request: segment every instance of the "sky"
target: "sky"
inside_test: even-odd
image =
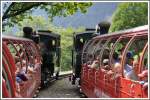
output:
[[[81,26],[90,28],[94,28],[96,24],[97,24],[102,21],[111,21],[111,17],[114,11],[116,10],[118,3],[114,2],[115,3],[107,2],[98,2],[96,3],[92,3],[94,4],[90,7],[89,8],[87,13],[85,14],[81,14],[83,13],[78,12],[75,14],[71,16],[65,17],[54,17],[53,24],[57,26],[66,27],[64,28],[69,27],[71,27],[69,26],[76,28]],[[33,15],[39,15],[39,14],[44,17],[47,18],[48,18],[48,17],[45,11],[38,9],[33,12]]]
[[[67,28],[68,27],[72,27],[76,28],[80,27],[91,28],[95,28],[96,24],[98,24],[100,22],[105,21],[109,21],[111,22],[112,15],[115,10],[116,10],[118,3],[116,2],[95,2],[97,3],[92,3],[94,4],[90,7],[88,9],[86,14],[81,14],[83,13],[78,12],[71,16],[65,17],[54,17],[53,24],[56,26]],[[48,19],[48,17],[47,13],[43,10],[42,11],[39,7],[38,9],[33,10],[32,15],[41,16],[46,17],[44,18]],[[16,26],[12,29],[12,33],[14,33],[14,34],[18,31],[19,31]]]

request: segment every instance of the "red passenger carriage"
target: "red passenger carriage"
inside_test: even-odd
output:
[[[138,67],[137,75],[141,73],[142,73],[143,70],[148,70],[148,26],[141,26],[143,27],[139,27],[132,29],[117,32],[106,35],[103,35],[97,36],[91,39],[88,43],[84,45],[82,56],[82,60],[81,81],[81,89],[84,94],[88,97],[95,98],[95,97],[104,98],[146,98],[148,97],[148,93],[144,91],[148,91],[148,86],[146,90],[143,89],[143,84],[139,83],[144,81],[138,78],[137,80],[126,78],[125,69],[127,65],[129,66],[128,62],[130,62],[130,64],[133,64],[133,60],[137,59],[139,67],[138,65],[137,69]],[[115,52],[116,53],[120,55],[120,59],[118,55],[119,61],[116,63],[120,63],[121,67],[121,75],[117,77],[115,77],[116,73],[116,71],[114,67],[116,62],[114,59]],[[95,60],[98,62],[97,67],[92,67]],[[109,64],[105,65],[104,65],[105,60]],[[109,70],[104,68],[106,65],[109,69]],[[128,56],[131,56],[132,54],[132,59]]]
[[[23,38],[19,38],[7,36],[3,36],[2,41],[2,81],[2,95],[4,98],[7,97],[33,97],[35,94],[40,85],[41,81],[41,58],[38,47],[37,46],[32,40]],[[20,74],[21,70],[23,72]]]

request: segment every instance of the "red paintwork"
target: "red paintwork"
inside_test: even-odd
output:
[[[118,79],[111,79],[112,76],[109,75],[104,72],[99,68],[97,69],[89,68],[87,64],[85,62],[83,65],[82,63],[81,80],[81,88],[83,92],[87,97],[94,98],[148,98],[148,94],[144,94],[144,92],[142,89],[142,85],[137,82],[130,80],[126,79],[122,74],[122,76],[117,78]],[[121,31],[116,34],[98,36],[92,39],[92,41],[98,40],[102,40],[112,38],[119,38],[115,41],[117,42],[121,40],[120,39],[124,40],[128,37],[130,41],[126,44],[126,47],[124,51],[123,56],[125,56],[126,55],[127,47],[131,44],[135,37],[148,37],[148,26],[143,26],[142,28],[140,27],[132,30],[132,29],[125,31]],[[142,55],[140,58],[140,64],[139,69],[143,69],[141,67],[143,60],[143,56],[148,46],[148,44],[147,43],[143,49]],[[110,53],[109,59],[112,59],[112,55],[114,51],[115,45]],[[123,59],[121,61],[122,66],[123,66],[125,61],[125,57],[123,57]],[[111,64],[113,63],[109,62],[111,66]],[[83,54],[85,53],[83,50]]]
[[[3,60],[3,68],[6,70],[8,78],[8,81],[10,81],[10,84],[7,85],[10,85],[12,92],[12,94],[9,94],[7,87],[6,89],[6,83],[4,78],[2,83],[3,91],[2,89],[3,96],[4,98],[8,98],[19,97],[29,98],[34,96],[35,92],[38,88],[40,86],[41,80],[41,57],[39,51],[39,50],[36,45],[32,40],[21,38],[11,37],[5,36],[1,39],[3,39],[2,43],[3,49],[3,57],[5,57],[5,60]],[[22,51],[23,50],[25,49],[28,54],[29,58],[31,55],[35,58],[33,59],[37,59],[36,63],[32,63],[34,64],[34,69],[35,73],[32,74],[32,76],[30,76],[26,82],[25,80],[23,85],[20,84],[20,92],[17,92],[16,79],[15,70],[16,72],[15,61],[7,45],[9,44],[13,44],[11,45],[18,44],[18,45]],[[25,53],[25,59],[28,64],[29,61],[27,60],[27,56]],[[21,47],[20,44],[23,44],[24,47]],[[20,53],[17,51],[17,52],[19,55],[20,58]],[[14,49],[17,50],[17,49],[15,47],[14,45]],[[28,69],[28,67],[25,68]],[[20,59],[22,59],[21,57]],[[28,76],[28,73],[27,74]]]
[[[5,80],[2,78],[2,89],[3,93],[2,94],[4,98],[9,97],[11,97],[10,94],[9,94],[7,89],[6,86]]]

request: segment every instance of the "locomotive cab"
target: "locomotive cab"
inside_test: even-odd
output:
[[[93,33],[96,32],[92,30],[88,30],[85,32],[81,33],[77,33],[75,34],[74,32],[73,38],[73,42],[72,57],[72,65],[73,71],[72,80],[72,84],[75,84],[76,79],[79,78],[80,78],[81,69],[81,65],[82,61],[81,63],[82,52],[84,45],[85,44],[86,44],[88,40],[95,36],[96,34]]]
[[[40,36],[40,40],[39,44],[41,49],[40,49],[43,60],[42,58],[42,65],[41,69],[42,73],[41,79],[42,77],[42,83],[44,84],[50,81],[52,80],[50,79],[54,79],[54,76],[57,80],[59,74],[60,60],[61,47],[60,46],[60,35],[52,32],[50,31],[39,30],[38,32],[39,38]]]

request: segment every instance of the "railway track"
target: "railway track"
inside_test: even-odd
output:
[[[72,71],[67,71],[65,72],[60,72],[58,79],[56,79],[56,76],[55,76],[50,79],[50,83],[51,82],[65,78],[67,78],[68,76],[68,79],[70,75],[71,76],[72,75]]]
[[[73,73],[66,73],[68,74],[64,74],[60,75],[58,80],[57,81],[53,80],[53,82],[50,82],[47,87],[44,88],[40,90],[38,95],[37,98],[81,98],[82,96],[79,92],[79,87],[78,89],[77,85],[72,85],[70,81],[69,80],[69,76]]]

